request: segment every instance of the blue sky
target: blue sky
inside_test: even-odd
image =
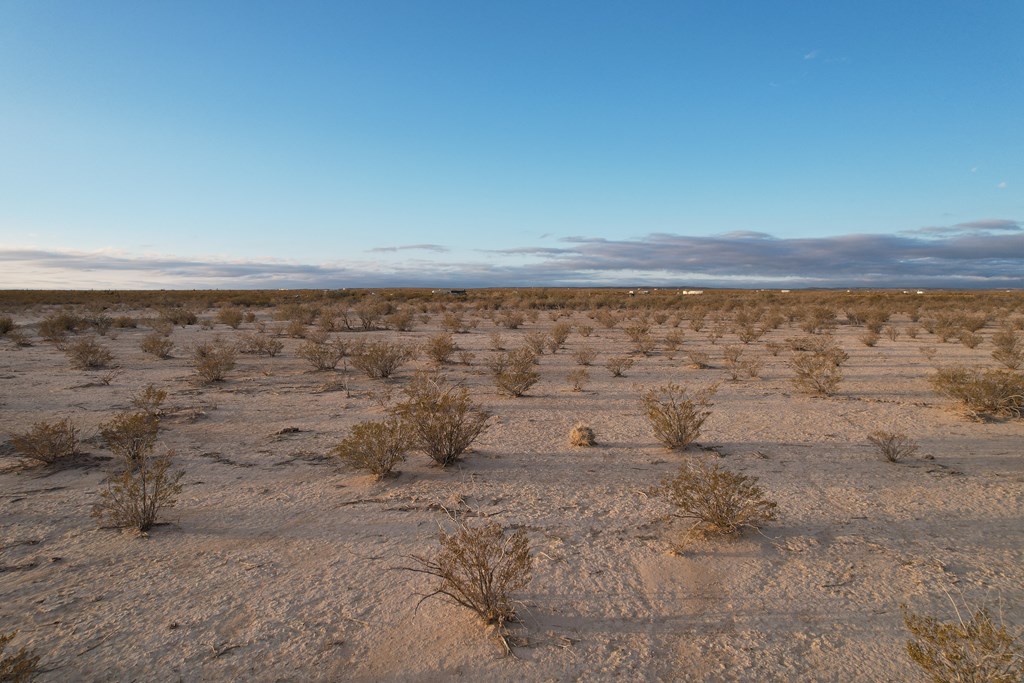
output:
[[[70,2],[0,0],[0,287],[191,287],[599,284],[847,286],[1024,286],[1024,2],[965,2],[593,2]]]

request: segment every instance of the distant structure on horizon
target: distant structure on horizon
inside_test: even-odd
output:
[[[434,289],[430,292],[435,295],[443,295],[466,296],[467,294],[467,289]]]

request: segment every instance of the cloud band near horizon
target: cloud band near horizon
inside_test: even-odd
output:
[[[355,261],[306,264],[274,260],[229,260],[0,247],[0,289],[184,288],[263,288],[596,286],[857,287],[1024,288],[1024,230],[1019,222],[999,219],[920,229],[893,235],[853,234],[815,238],[778,238],[761,232],[736,232],[705,237],[658,233],[641,238],[620,240],[582,237],[563,238],[559,247],[529,247],[484,251],[479,261],[449,261],[420,258],[397,262]],[[418,250],[444,255],[447,248],[439,244],[380,248],[387,252]]]

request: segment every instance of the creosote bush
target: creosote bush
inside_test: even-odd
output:
[[[8,645],[19,632],[13,631],[6,633],[0,633],[0,681],[7,683],[26,683],[36,677],[39,671],[38,664],[40,657],[23,647],[16,652],[10,653],[5,652]]]
[[[626,370],[630,369],[634,365],[634,361],[632,358],[625,356],[617,356],[606,359],[605,366],[614,377],[623,377]]]
[[[165,359],[169,358],[174,345],[172,341],[156,331],[144,337],[140,344],[141,350],[160,359]]]
[[[1010,370],[1019,370],[1024,363],[1024,339],[1013,330],[1011,326],[1006,326],[992,336],[992,342],[995,349],[992,353],[992,358]]]
[[[242,336],[239,342],[238,349],[239,353],[273,357],[277,356],[283,349],[284,344],[281,340],[260,332],[252,332]]]
[[[432,556],[410,556],[417,566],[404,568],[438,578],[440,583],[425,598],[441,595],[472,611],[486,624],[500,627],[516,618],[512,592],[526,587],[531,579],[533,562],[526,533],[522,528],[506,535],[501,526],[494,522],[478,528],[462,526],[452,534],[440,532],[440,550]]]
[[[596,445],[596,436],[594,430],[590,427],[582,423],[577,423],[570,432],[569,437],[570,445],[577,447],[592,447]]]
[[[15,324],[12,318],[9,316],[3,315],[5,316],[0,316],[0,336],[5,335],[9,332],[15,329]]]
[[[148,451],[128,466],[122,475],[112,480],[106,490],[102,491],[100,501],[94,506],[92,514],[100,523],[120,528],[134,528],[141,532],[147,531],[156,524],[162,509],[173,507],[182,489],[180,481],[185,472],[170,472],[173,450],[155,457]]]
[[[585,368],[578,368],[571,371],[567,374],[567,379],[573,392],[582,392],[586,383],[590,380],[589,374]]]
[[[907,650],[910,657],[936,683],[959,681],[969,682],[1018,683],[1024,679],[1024,649],[1019,636],[1012,633],[1005,624],[994,621],[986,609],[979,609],[965,621],[958,608],[956,621],[947,623],[930,616],[917,615],[903,605],[903,622],[914,638],[907,641]]]
[[[983,419],[989,417],[1021,417],[1024,406],[1024,374],[1008,370],[975,369],[962,366],[952,366],[939,369],[930,379],[932,386],[939,394],[958,402],[969,415],[977,419]]]
[[[409,446],[409,439],[403,424],[397,417],[392,416],[382,421],[370,421],[359,423],[352,427],[345,439],[333,449],[332,453],[344,462],[357,469],[368,471],[379,480],[392,475],[394,466],[405,459],[405,453]]]
[[[137,412],[127,412],[119,413],[109,421],[100,425],[100,433],[112,453],[124,457],[130,466],[141,461],[154,449],[159,429],[159,420],[156,414],[147,410],[141,410]]]
[[[197,344],[192,348],[191,359],[192,364],[201,382],[209,384],[214,382],[223,381],[228,371],[234,368],[237,352],[235,346],[219,340],[212,342],[204,342]]]
[[[535,368],[537,357],[529,347],[521,347],[507,352],[501,353],[491,359],[489,366],[496,387],[500,392],[515,397],[523,396],[541,377]]]
[[[406,345],[384,341],[375,341],[371,342],[361,341],[352,348],[352,365],[360,370],[368,377],[372,379],[386,379],[390,377],[415,355],[413,350]]]
[[[36,422],[28,432],[11,434],[11,442],[14,449],[28,460],[45,465],[53,465],[76,456],[79,443],[77,436],[78,431],[70,419],[66,418],[53,422]]]
[[[832,396],[838,391],[838,387],[843,378],[842,372],[832,357],[824,354],[800,352],[794,355],[789,363],[796,375],[791,379],[795,386],[800,390],[825,396]]]
[[[297,355],[307,361],[316,371],[323,371],[335,369],[347,352],[346,346],[340,341],[328,339],[326,333],[317,333],[312,335],[298,348]]]
[[[876,447],[881,455],[888,461],[894,463],[904,458],[913,455],[919,448],[918,444],[905,434],[888,431],[876,431],[867,437],[868,441]]]
[[[424,345],[423,349],[428,358],[434,363],[439,366],[449,363],[452,356],[458,348],[454,341],[453,336],[451,332],[443,332],[429,338]]]
[[[679,385],[671,383],[666,385],[648,390],[641,399],[643,409],[651,424],[657,439],[669,449],[683,450],[698,437],[702,425],[710,415],[711,398],[717,390],[717,385],[705,388],[691,394],[687,389]]]
[[[487,428],[491,414],[471,400],[468,390],[463,386],[452,384],[442,377],[419,373],[415,376],[404,389],[405,398],[392,409],[393,416],[401,420],[403,427],[403,434],[408,437],[411,446],[422,451],[443,467],[457,460]]]
[[[65,353],[74,368],[81,369],[95,369],[105,367],[112,359],[112,355],[109,350],[90,337],[86,337],[68,343],[64,348]]]
[[[744,475],[701,461],[693,463],[684,463],[675,477],[662,481],[662,491],[670,502],[678,509],[675,515],[681,518],[697,520],[691,531],[706,534],[732,534],[745,527],[758,528],[765,523],[776,519],[776,503],[767,499],[756,478]]]

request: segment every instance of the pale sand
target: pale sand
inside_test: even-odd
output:
[[[351,374],[351,391],[316,392],[341,374],[311,371],[294,353],[302,340],[285,339],[285,353],[273,359],[242,356],[224,384],[196,387],[182,347],[198,339],[233,338],[254,326],[174,329],[175,357],[161,362],[138,349],[149,329],[113,330],[106,340],[122,370],[107,387],[96,381],[105,371],[73,371],[62,353],[40,339],[28,349],[0,341],[0,442],[38,420],[71,416],[88,438],[148,382],[168,389],[171,412],[160,438],[186,472],[180,502],[145,539],[98,527],[89,511],[117,463],[95,437],[85,446],[97,463],[53,473],[22,469],[8,447],[0,463],[0,632],[20,629],[14,647],[27,646],[42,656],[43,681],[94,680],[669,680],[924,681],[906,654],[900,604],[947,619],[954,614],[948,598],[1000,608],[1007,623],[1024,624],[1023,421],[977,423],[960,416],[926,382],[932,367],[918,347],[936,345],[936,362],[993,365],[989,342],[973,350],[927,335],[866,347],[856,340],[864,329],[841,325],[835,335],[850,356],[838,396],[818,399],[794,391],[786,358],[768,356],[763,343],[803,334],[786,325],[746,348],[765,362],[761,378],[727,382],[720,349],[737,341],[730,333],[715,346],[683,324],[684,346],[672,361],[660,350],[616,380],[601,366],[606,357],[629,349],[623,330],[607,330],[577,313],[567,320],[595,325],[589,340],[573,332],[564,351],[541,357],[541,381],[523,399],[498,396],[485,369],[493,326],[488,320],[455,341],[476,354],[474,365],[445,368],[497,417],[461,463],[441,471],[424,454],[412,453],[397,479],[376,482],[325,457],[350,425],[383,414],[368,392],[402,385],[414,369],[430,366],[423,356],[386,383]],[[438,526],[453,529],[452,517],[474,524],[489,520],[528,531],[535,559],[533,581],[519,595],[522,624],[512,629],[522,642],[508,658],[469,611],[435,598],[416,604],[432,585],[428,577],[396,569],[407,555],[433,552]],[[714,455],[727,468],[757,477],[779,507],[779,521],[735,539],[695,541],[680,553],[672,552],[688,526],[649,490],[686,460]],[[680,454],[657,444],[638,404],[642,389],[671,381],[695,387],[722,382],[698,445]],[[922,445],[918,455],[898,465],[883,461],[864,437],[881,426],[906,431]],[[565,377],[581,344],[600,351],[584,393],[572,393]],[[437,317],[409,333],[336,334],[421,342],[439,330]],[[599,447],[574,450],[566,439],[578,419],[596,429]],[[553,323],[546,314],[518,331],[500,330],[509,345]],[[711,352],[713,369],[692,370],[683,352],[694,347]]]

